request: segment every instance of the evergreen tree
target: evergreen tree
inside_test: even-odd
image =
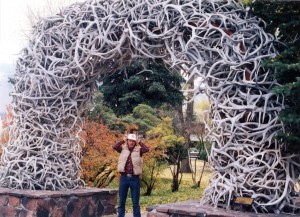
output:
[[[131,113],[138,104],[146,104],[152,107],[157,108],[165,103],[174,106],[181,105],[184,98],[183,94],[180,91],[183,80],[180,74],[167,69],[161,60],[148,60],[146,61],[137,61],[128,67],[126,67],[112,75],[102,78],[103,83],[100,87],[101,92],[104,94],[104,103],[114,111],[117,116],[125,115]]]
[[[92,121],[98,121],[102,122],[111,129],[117,130],[116,126],[117,118],[112,109],[104,105],[103,104],[103,95],[101,92],[97,92],[94,97],[94,103],[93,108],[91,108],[88,114],[88,118]]]
[[[159,118],[157,113],[154,108],[153,108],[148,105],[144,104],[140,104],[134,108],[132,113],[127,115],[123,117],[120,117],[119,120],[125,124],[137,126],[139,135],[140,134],[145,135],[148,130],[150,130],[158,124],[160,123],[161,119]]]
[[[265,67],[273,67],[276,71],[275,77],[282,85],[282,87],[276,88],[274,92],[284,94],[285,98],[286,108],[280,113],[280,117],[286,127],[286,132],[281,134],[280,137],[284,139],[288,146],[288,151],[295,152],[299,152],[300,136],[300,38],[300,2],[292,1],[287,2],[283,1],[265,0],[267,1],[255,1],[250,6],[253,13],[267,22],[267,31],[276,35],[279,41],[283,42],[283,44],[278,43],[278,49],[280,53],[277,57],[265,63]]]
[[[97,92],[94,98],[94,105],[92,109],[88,113],[88,121],[92,121],[103,124],[111,130],[120,131],[118,132],[124,133],[127,129],[127,127],[132,126],[137,126],[139,134],[145,135],[148,130],[150,130],[158,124],[161,120],[157,111],[153,108],[145,104],[139,104],[133,109],[132,113],[121,117],[117,117],[112,109],[104,105],[103,104],[103,95],[101,92]]]

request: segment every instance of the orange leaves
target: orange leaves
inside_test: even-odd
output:
[[[81,135],[85,142],[82,146],[82,150],[83,158],[81,165],[83,170],[82,177],[89,186],[95,186],[100,187],[98,183],[102,183],[99,181],[99,177],[105,171],[107,172],[108,167],[110,172],[107,176],[108,176],[113,172],[117,162],[118,154],[112,149],[111,145],[120,140],[123,136],[118,132],[109,130],[108,127],[100,123],[93,121],[87,121],[85,124],[84,131]],[[105,175],[103,178],[104,179],[108,178]],[[103,183],[106,183],[104,180]]]
[[[161,143],[161,139],[159,138],[153,138],[155,139],[147,140],[146,139],[145,143],[149,148],[150,149],[149,153],[146,153],[143,158],[144,160],[144,164],[151,164],[155,161],[160,160],[162,160],[164,156],[164,150],[158,145]]]
[[[12,110],[10,105],[7,105],[6,108],[6,115],[2,120],[2,128],[5,128],[10,126],[11,124],[12,126],[13,121],[13,117]]]
[[[6,144],[8,142],[9,138],[9,130],[6,128],[2,130],[1,134],[1,138],[0,143],[2,144]]]
[[[130,133],[136,133],[138,131],[139,127],[136,125],[130,125],[129,124],[125,125],[126,127],[126,131]]]
[[[2,128],[3,128],[1,132],[1,138],[0,143],[2,144],[6,144],[8,142],[9,138],[9,129],[13,122],[13,117],[12,110],[10,105],[6,106],[6,115],[2,120],[1,118],[2,124]]]

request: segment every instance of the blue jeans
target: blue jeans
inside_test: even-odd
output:
[[[133,207],[133,216],[136,217],[141,217],[139,201],[140,195],[140,181],[138,176],[126,177],[128,176],[122,176],[120,177],[119,194],[119,200],[118,213],[118,217],[124,217],[125,215],[125,207],[128,191],[130,187],[131,196]]]

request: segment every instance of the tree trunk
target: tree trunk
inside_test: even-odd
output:
[[[178,177],[173,177],[172,188],[172,190],[170,191],[174,192],[178,191],[179,188]]]
[[[179,175],[181,172],[181,161],[180,163],[179,159],[177,159],[176,164],[176,168],[174,168],[174,172],[173,177],[171,191],[172,189],[172,192],[178,191],[179,189],[180,182],[181,182],[182,175],[181,173],[181,177],[179,180]]]
[[[143,195],[146,196],[151,196],[151,195],[153,188],[151,186],[147,186],[146,191]]]
[[[177,111],[180,123],[180,133],[183,134],[184,132],[185,127],[183,126],[185,126],[184,121],[184,117],[183,112],[182,105],[181,105],[177,107]]]
[[[197,185],[199,187],[200,187],[201,181],[203,176],[204,168],[205,170],[206,160],[204,160],[203,165],[202,171],[198,182]]]
[[[193,122],[194,118],[194,101],[193,101],[189,103],[187,103],[186,116],[185,123],[189,125],[189,124]],[[193,77],[188,81],[189,89],[194,89],[194,77]],[[188,93],[187,99],[188,101],[192,99],[194,93],[192,92],[193,93]]]
[[[195,158],[194,166],[194,170],[192,171],[192,175],[193,187],[199,187],[196,179],[197,177],[197,158]],[[192,161],[191,159],[191,163],[192,165]]]
[[[181,162],[181,171],[184,173],[192,173],[192,166],[191,168],[190,160],[188,159],[183,159]]]

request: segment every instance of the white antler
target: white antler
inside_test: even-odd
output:
[[[82,183],[79,177],[81,154],[79,133],[82,125],[81,115],[87,102],[91,99],[96,86],[95,81],[99,75],[114,73],[117,69],[138,59],[161,58],[170,67],[184,72],[187,77],[201,76],[211,103],[212,126],[208,126],[208,139],[213,143],[210,159],[215,171],[201,203],[217,205],[223,203],[229,208],[232,197],[242,196],[253,197],[256,211],[265,211],[293,205],[292,199],[293,183],[298,174],[292,156],[283,156],[283,144],[275,138],[278,131],[283,131],[283,126],[278,119],[278,113],[283,107],[283,97],[271,93],[272,88],[278,86],[272,75],[272,71],[261,68],[262,61],[277,54],[273,45],[274,37],[264,32],[257,18],[251,17],[238,1],[229,0],[89,0],[84,3],[71,5],[59,14],[41,19],[36,25],[28,44],[17,63],[12,107],[14,115],[14,123],[11,130],[9,143],[4,147],[2,159],[2,175],[0,181],[2,186],[15,188],[60,190],[79,187]],[[200,87],[189,91],[200,92]]]

